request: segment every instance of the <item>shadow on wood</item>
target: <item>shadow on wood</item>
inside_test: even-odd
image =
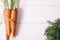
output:
[[[17,7],[18,11],[17,16],[16,28],[15,33],[15,38],[17,36],[20,31],[19,31],[22,18],[23,14],[23,12],[22,8],[19,7],[20,1],[21,0],[18,0],[18,4]]]

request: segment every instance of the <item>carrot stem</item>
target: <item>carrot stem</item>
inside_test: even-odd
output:
[[[9,0],[3,0],[4,7],[7,9],[9,8],[8,1]]]
[[[17,5],[17,0],[13,0],[13,8],[15,9]]]
[[[13,0],[10,0],[10,9],[14,8],[13,7]]]

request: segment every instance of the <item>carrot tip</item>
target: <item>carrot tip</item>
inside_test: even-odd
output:
[[[12,40],[15,40],[15,37],[12,37]]]

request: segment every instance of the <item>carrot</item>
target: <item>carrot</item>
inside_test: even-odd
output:
[[[17,12],[17,8],[13,9],[12,8],[11,15],[11,28],[12,32],[11,30],[12,34],[12,37],[16,36],[15,35],[15,30],[16,24]]]
[[[4,14],[4,19],[6,30],[6,40],[9,40],[10,35],[12,32],[12,37],[16,36],[15,35],[15,31],[16,23],[17,14],[17,10],[16,6],[17,4],[17,0],[9,0],[11,2],[9,3],[8,4],[8,0],[4,0],[3,0],[4,6],[5,9],[3,10]],[[9,10],[9,8],[10,8],[10,9]]]
[[[9,40],[10,32],[11,34],[11,28],[10,30],[11,24],[10,26],[11,22],[10,24],[11,12],[10,8],[9,10],[8,0],[3,0],[4,7],[3,12],[5,25],[6,31],[6,40]]]
[[[9,40],[9,37],[6,31],[6,40]]]
[[[12,8],[11,13],[11,29],[12,37],[16,36],[15,35],[15,30],[16,24],[17,14],[17,10],[16,6],[17,4],[17,0],[13,0],[13,4],[12,2],[13,6],[14,7],[10,7]]]
[[[11,30],[10,26],[11,27],[10,23],[11,25],[10,21],[11,15],[11,10],[9,9],[5,9],[3,10],[4,14],[4,19],[6,30],[7,35],[6,33],[6,35],[10,36]],[[7,38],[8,38],[8,37],[7,36]]]

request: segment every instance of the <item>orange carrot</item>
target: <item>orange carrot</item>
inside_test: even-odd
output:
[[[11,25],[10,21],[11,15],[11,10],[9,9],[5,9],[3,10],[4,14],[4,19],[6,30],[6,36],[7,40],[9,35],[10,36],[11,31],[10,27],[11,27],[10,23]]]
[[[9,37],[6,31],[6,40],[9,40]]]
[[[12,33],[12,37],[16,36],[15,35],[15,31],[16,23],[17,14],[17,10],[16,6],[17,4],[17,0],[3,0],[4,6],[5,9],[3,10],[4,14],[4,19],[6,30],[6,40],[9,40],[10,34],[11,33]]]
[[[17,8],[13,9],[12,8],[11,15],[11,24],[12,36],[13,38],[15,35],[15,30],[16,24],[17,12]]]

